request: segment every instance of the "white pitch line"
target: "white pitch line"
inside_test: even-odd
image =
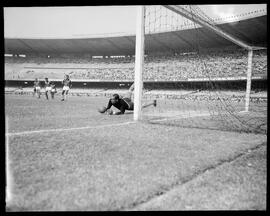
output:
[[[181,119],[190,118],[196,117],[209,116],[214,114],[206,113],[202,113],[200,114],[188,114],[177,117],[175,117],[160,119],[152,120],[152,122],[166,121],[169,120]],[[245,111],[241,111],[237,113],[241,114],[244,113],[244,114],[248,112]],[[222,113],[217,113],[214,115],[219,115]]]
[[[11,201],[12,197],[12,187],[13,183],[12,178],[10,167],[10,164],[11,162],[9,158],[9,143],[8,138],[7,136],[5,146],[6,148],[5,153],[6,169],[6,203],[8,206]],[[8,128],[8,117],[6,117],[6,128]]]
[[[124,122],[116,124],[101,125],[95,126],[89,126],[73,128],[68,128],[50,129],[39,130],[31,131],[27,131],[11,133],[6,133],[6,136],[14,136],[27,135],[36,133],[40,133],[57,132],[68,131],[75,130],[92,129],[102,128],[107,127],[119,126],[131,124],[136,122],[134,121],[130,122]]]
[[[239,113],[243,114],[241,113],[245,114],[249,112],[244,110],[243,111],[239,111]]]
[[[204,114],[191,115],[187,115],[183,116],[175,117],[160,119],[152,120],[152,122],[157,122],[161,121],[174,120],[181,119],[190,118],[197,117],[206,116],[210,116],[210,113],[202,113]]]
[[[131,121],[133,122],[124,122],[116,124],[103,125],[93,126],[80,127],[76,128],[67,128],[51,129],[39,130],[31,131],[27,131],[11,133],[6,133],[6,136],[14,136],[27,135],[37,133],[56,132],[66,131],[75,130],[92,129],[108,127],[115,126],[120,126],[129,124],[136,123],[136,121]],[[152,120],[152,122],[156,122],[163,121],[179,119],[189,118],[205,116],[209,116],[212,114],[208,113],[204,113],[200,114],[191,115],[187,114],[183,116],[168,118]]]
[[[9,204],[11,202],[12,196],[11,197],[12,193],[12,179],[10,167],[9,152],[8,140],[7,142],[6,140],[6,204]]]

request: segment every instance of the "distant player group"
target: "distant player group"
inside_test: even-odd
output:
[[[134,103],[131,98],[134,88],[134,84],[132,84],[128,91],[128,93],[124,96],[119,96],[119,94],[115,94],[110,98],[106,107],[104,106],[98,109],[98,112],[103,113],[110,115],[119,115],[124,114],[126,110],[134,111]],[[57,93],[56,87],[54,83],[48,80],[48,78],[45,78],[45,85],[44,83],[45,91],[45,95],[47,100],[49,100],[49,94],[51,95],[51,99],[54,99],[54,94]],[[63,86],[62,93],[62,97],[61,101],[67,100],[67,96],[70,89],[72,85],[69,75],[65,75],[64,79],[62,82]],[[38,97],[40,100],[41,91],[41,85],[40,81],[36,78],[34,82],[34,87],[33,96],[37,95],[37,99]],[[157,103],[155,99],[151,102],[143,105],[142,108],[145,108],[152,105],[156,108]],[[110,108],[113,106],[119,110],[120,111],[114,111]]]
[[[45,78],[45,85],[44,83],[45,93],[46,99],[49,100],[49,95],[51,95],[51,99],[55,99],[54,98],[55,93],[57,93],[56,86],[53,82],[49,81],[48,78]],[[70,89],[72,85],[72,83],[69,77],[69,75],[65,75],[64,79],[62,82],[63,86],[62,93],[62,97],[61,101],[63,101],[67,99],[67,96]],[[34,86],[33,95],[34,97],[36,95],[40,100],[41,92],[41,82],[40,82],[37,77],[34,82]]]

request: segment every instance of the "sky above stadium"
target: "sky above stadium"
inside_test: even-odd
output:
[[[83,37],[108,34],[108,35],[127,34],[135,34],[136,28],[136,6],[90,6],[72,7],[8,7],[4,8],[4,37],[9,38],[62,38]],[[225,19],[237,15],[250,12],[257,10],[266,9],[266,4],[244,4],[240,5],[201,5],[200,8],[210,17],[214,19],[220,18]]]

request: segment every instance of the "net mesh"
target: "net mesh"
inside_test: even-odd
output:
[[[143,109],[143,119],[150,123],[170,126],[200,128],[241,132],[258,133],[266,133],[267,127],[267,97],[265,86],[252,86],[251,93],[249,111],[245,113],[246,76],[248,61],[248,51],[236,46],[232,46],[219,48],[207,47],[202,37],[203,33],[207,30],[198,24],[193,20],[188,19],[162,6],[145,6],[145,56],[143,74],[144,91],[143,92],[143,102],[148,103],[152,100],[157,100],[157,106]],[[267,76],[267,56],[265,50],[253,51],[252,73],[252,77],[261,76]],[[214,26],[217,24],[201,10],[199,6],[191,5],[183,5],[182,7],[193,17],[199,17],[210,25]],[[176,40],[164,43],[158,38],[167,37],[168,33],[175,36]],[[185,30],[192,30],[194,33],[187,35],[192,38],[193,44],[185,40]],[[186,47],[182,44],[180,50],[177,43],[184,42]],[[164,81],[156,84],[152,81]]]

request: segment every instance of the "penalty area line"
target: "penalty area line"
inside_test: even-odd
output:
[[[159,119],[151,120],[151,122],[157,122],[166,121],[173,120],[184,119],[197,117],[210,116],[210,114],[208,113],[204,113],[204,114],[188,115],[189,114],[185,115],[183,115],[176,117],[178,116],[172,117]]]
[[[210,116],[214,116],[221,115],[221,113],[217,113],[213,114],[209,113],[199,113],[195,114],[191,113],[188,113],[183,115],[171,117],[167,117],[160,119],[151,120],[151,122],[159,122],[173,120],[183,119],[192,118],[199,117]],[[241,114],[245,114],[249,112],[244,111],[240,111],[237,113]]]
[[[37,130],[31,131],[27,131],[11,133],[6,133],[6,136],[15,136],[26,135],[38,133],[43,133],[56,132],[69,131],[76,130],[91,129],[95,129],[108,127],[117,126],[121,126],[130,124],[135,123],[135,121],[131,121],[129,122],[125,122],[114,124],[101,125],[95,126],[89,126],[73,128],[65,128],[51,129]]]

